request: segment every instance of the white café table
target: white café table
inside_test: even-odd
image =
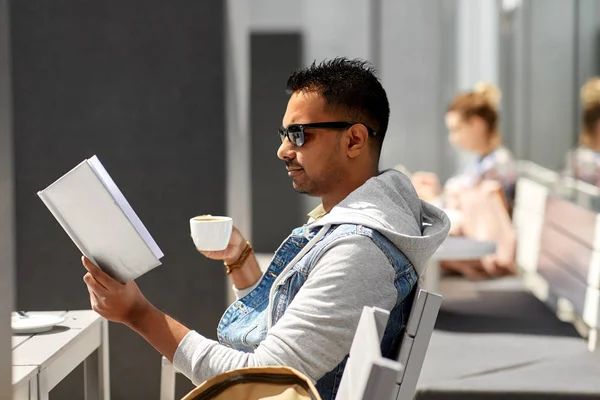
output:
[[[37,399],[38,385],[37,375],[38,371],[38,366],[12,366],[13,400],[22,400]]]
[[[79,311],[33,312],[27,314],[45,314],[60,315],[65,317],[65,321],[47,332],[35,334],[13,335],[12,340],[12,363],[14,400],[48,400],[50,391],[80,364],[84,362],[85,394],[85,400],[109,400],[108,322],[92,310],[81,310]]]
[[[425,289],[433,293],[438,293],[439,289],[440,273],[440,268],[439,261],[444,260],[476,260],[495,253],[496,249],[496,244],[492,242],[479,241],[459,236],[449,236],[438,249],[429,261],[424,277]]]

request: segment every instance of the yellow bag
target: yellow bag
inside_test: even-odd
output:
[[[255,368],[243,368],[227,372],[216,376],[204,382],[188,394],[181,400],[322,400],[316,389],[308,378],[294,369],[286,367],[259,367]]]

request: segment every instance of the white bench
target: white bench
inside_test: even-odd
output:
[[[559,316],[573,321],[589,339],[589,350],[594,351],[597,347],[600,324],[600,214],[581,205],[580,198],[597,199],[600,194],[600,190],[582,182],[560,179],[550,171],[540,172],[541,167],[536,167],[536,173],[524,173],[517,182],[517,193],[513,215],[513,222],[517,235],[517,248],[516,261],[525,283],[534,295],[558,312]],[[566,200],[565,195],[572,197],[574,201]]]

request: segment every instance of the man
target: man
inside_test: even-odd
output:
[[[389,106],[386,93],[367,62],[337,58],[293,72],[288,81],[290,97],[279,133],[281,142],[277,155],[283,161],[296,191],[321,198],[323,204],[312,212],[306,225],[294,230],[279,248],[266,272],[262,274],[250,246],[235,228],[227,250],[207,253],[207,257],[223,260],[232,279],[238,299],[226,311],[218,327],[219,342],[207,339],[154,308],[144,297],[135,283],[120,285],[84,258],[84,265],[88,271],[84,278],[89,290],[93,309],[111,321],[124,323],[142,336],[196,384],[225,371],[248,366],[285,365],[299,370],[315,381],[323,399],[334,399],[363,306],[375,306],[391,311],[382,346],[386,356],[395,357],[409,313],[416,283],[430,257],[445,238],[449,229],[449,222],[441,211],[419,200],[408,178],[396,171],[378,172],[378,162],[389,119]]]

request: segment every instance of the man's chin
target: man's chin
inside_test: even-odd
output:
[[[297,185],[294,181],[293,186],[294,190],[299,193],[302,194],[308,194],[306,190],[301,186]]]
[[[301,194],[305,194],[311,196],[310,190],[309,190],[304,186],[303,185],[298,183],[295,181],[293,181],[293,187],[295,191]]]

